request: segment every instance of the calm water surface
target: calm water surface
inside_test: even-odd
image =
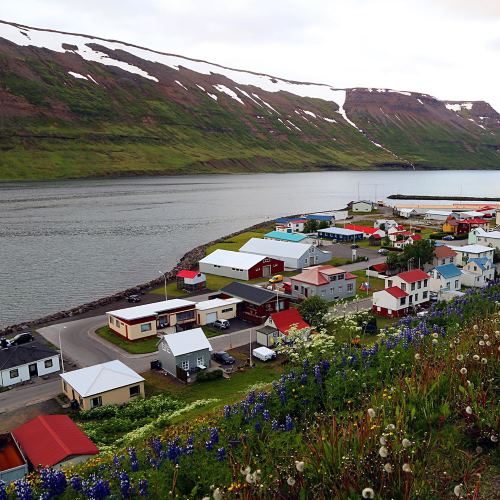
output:
[[[500,196],[500,172],[458,171],[438,172],[346,172],[169,177],[10,183],[0,184],[0,327],[38,317],[83,303],[157,277],[159,270],[169,270],[185,252],[197,245],[264,220],[291,213],[338,209],[357,197],[358,189],[362,198],[382,199],[393,193],[414,194]]]

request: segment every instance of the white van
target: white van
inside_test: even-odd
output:
[[[277,357],[276,353],[272,350],[266,347],[262,346],[263,347],[255,348],[252,352],[253,356],[258,359],[262,361],[266,361],[275,359]]]

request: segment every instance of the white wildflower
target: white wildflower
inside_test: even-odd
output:
[[[299,472],[303,472],[305,464],[304,461],[295,461],[295,466],[297,471]]]
[[[474,356],[473,354],[473,358],[475,361],[479,361],[480,357],[479,355],[475,354]]]
[[[433,340],[432,338],[432,344],[435,345],[439,342],[438,341],[435,337]]]
[[[362,497],[366,499],[373,499],[375,496],[374,490],[371,488],[364,488],[362,491]]]
[[[489,335],[488,334],[484,334],[483,336],[484,340],[488,340],[489,339]]]
[[[251,470],[250,466],[247,466],[247,467],[243,469],[243,468],[240,469],[240,473],[245,476],[249,474],[250,474]]]
[[[386,458],[388,455],[388,451],[386,447],[384,446],[382,446],[379,450],[379,454],[382,458]]]
[[[481,358],[481,363],[483,364],[487,364],[488,361],[487,358]]]
[[[288,485],[292,487],[294,486],[296,482],[294,478],[292,477],[288,477],[287,482]]]
[[[439,334],[437,332],[433,332],[432,335],[433,338],[436,339],[438,338]]]
[[[370,418],[374,418],[376,415],[376,413],[374,409],[373,408],[369,408],[367,411],[368,414]]]
[[[457,361],[463,361],[464,358],[462,354],[458,354],[460,355],[456,355],[458,356],[456,357]]]
[[[403,471],[409,473],[411,472],[411,468],[410,464],[406,463],[404,463],[402,467]]]
[[[473,412],[472,408],[469,406],[467,406],[465,410],[467,414],[471,415]]]
[[[421,357],[419,353],[416,353],[414,357],[416,361],[417,360],[420,360]]]
[[[411,446],[411,441],[406,438],[405,437],[402,441],[402,446],[405,448],[407,448]]]
[[[380,441],[379,439],[381,445],[384,446],[388,443],[387,442],[384,436],[380,437]]]
[[[463,375],[466,375],[467,373],[467,369],[464,367],[460,369],[460,373]]]
[[[486,341],[486,344],[488,347],[491,346],[491,341],[487,340],[489,341]]]
[[[491,441],[495,443],[498,442],[498,436],[494,434],[492,434],[490,438]]]
[[[476,330],[478,330],[478,326],[476,323],[474,326],[473,324],[473,329]]]
[[[385,472],[390,473],[394,472],[393,471],[393,467],[392,464],[388,463],[387,462],[384,466],[384,468]]]
[[[485,344],[486,343],[482,340],[480,340],[479,343],[480,346],[484,346]]]
[[[392,424],[388,424],[387,429],[391,431],[394,431],[395,429],[395,425],[391,423]]]
[[[216,500],[222,500],[223,496],[220,490],[220,488],[216,488],[213,493],[213,499]]]
[[[455,496],[461,498],[463,495],[464,491],[462,485],[463,484],[460,484],[455,486],[453,491]]]
[[[249,473],[249,474],[246,475],[245,479],[247,483],[252,484],[256,481],[255,480],[254,475]]]

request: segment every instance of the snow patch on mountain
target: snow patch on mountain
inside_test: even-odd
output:
[[[180,81],[176,80],[175,81],[176,85],[177,84],[187,91],[188,90]]]
[[[81,74],[75,72],[69,71],[68,70],[68,74],[72,76],[77,79],[81,79],[89,81],[87,80],[89,79],[85,76]]]
[[[228,95],[243,105],[245,105],[245,104],[242,99],[238,96],[238,94],[231,89],[224,85],[220,84],[212,86],[221,93],[224,93]]]
[[[460,112],[463,109],[471,110],[473,106],[473,103],[469,102],[465,102],[467,103],[446,103],[445,106],[448,109],[456,112]]]

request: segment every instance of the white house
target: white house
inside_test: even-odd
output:
[[[409,294],[396,286],[392,286],[380,291],[374,292],[372,298],[372,312],[377,315],[387,317],[401,317],[406,315],[408,311],[408,298]]]
[[[487,231],[482,228],[475,228],[470,231],[468,239],[468,244],[480,244],[485,246],[489,246],[500,250],[500,231],[497,230],[493,231]]]
[[[332,254],[318,249],[318,247],[311,244],[293,243],[266,239],[252,238],[240,248],[240,252],[266,256],[275,260],[283,261],[286,268],[294,269],[298,269],[327,262],[332,258]]]
[[[387,231],[391,228],[397,226],[398,224],[395,220],[383,219],[377,219],[374,223],[374,228],[380,229],[382,225],[385,227],[381,228],[385,231]]]
[[[240,299],[231,297],[231,298],[224,299],[216,298],[198,302],[196,304],[196,321],[198,325],[205,325],[214,323],[217,320],[223,320],[221,319],[229,320],[235,318],[237,314],[237,305],[243,301]]]
[[[460,266],[464,266],[470,259],[485,258],[489,260],[493,261],[494,249],[490,247],[478,244],[473,245],[457,246],[453,246],[449,245],[457,254],[456,260],[456,264]]]
[[[385,288],[389,288],[395,286],[408,294],[408,306],[413,306],[420,305],[428,301],[429,301],[429,283],[430,277],[427,273],[420,269],[414,269],[414,270],[403,272],[396,275],[385,278]]]
[[[8,387],[19,383],[28,381],[33,378],[47,375],[51,373],[59,372],[60,368],[60,360],[59,353],[55,350],[32,341],[31,343],[14,346],[0,350],[0,387]]]
[[[407,218],[413,217],[417,215],[417,211],[415,209],[411,208],[399,208],[395,211],[402,217]]]
[[[430,290],[434,292],[455,292],[460,291],[462,282],[462,271],[454,264],[451,263],[434,267],[430,272]]]
[[[372,211],[375,207],[375,205],[372,201],[366,200],[359,200],[357,201],[353,201],[352,204],[352,212],[364,213],[368,213]]]
[[[451,211],[437,210],[428,210],[424,215],[424,219],[428,221],[430,221],[445,222],[449,216],[453,214],[453,212]]]
[[[464,286],[471,287],[485,287],[489,281],[494,279],[495,269],[492,261],[486,258],[471,258],[464,266],[462,270],[462,281]]]
[[[496,210],[495,215],[495,217],[496,225],[500,226],[500,210]]]
[[[284,270],[284,264],[282,260],[278,260],[264,254],[246,253],[217,249],[199,261],[199,268],[201,272],[243,280],[248,280],[258,278],[264,278],[272,276]],[[296,243],[288,243],[291,245],[296,245]],[[274,240],[264,240],[267,241],[276,241]]]

